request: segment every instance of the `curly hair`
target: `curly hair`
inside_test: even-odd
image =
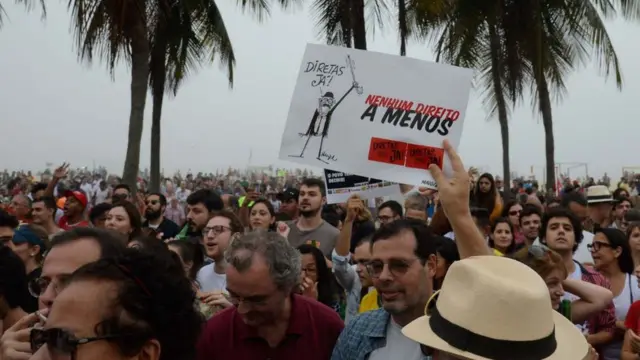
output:
[[[95,330],[98,335],[119,334],[132,334],[131,337],[110,339],[124,356],[134,356],[149,339],[156,339],[161,345],[160,360],[189,359],[196,359],[196,345],[204,320],[194,306],[195,297],[191,282],[185,277],[183,268],[166,256],[127,248],[121,256],[104,259],[83,266],[73,273],[69,283],[80,281],[109,281],[117,285],[118,291],[113,304],[111,315],[97,325]]]
[[[269,232],[263,229],[259,229],[233,239],[225,253],[225,259],[228,264],[233,267],[239,272],[245,271],[252,265],[255,253],[261,255],[265,260],[269,268],[270,273],[273,280],[278,289],[286,292],[292,290],[299,282],[301,271],[301,256],[300,252],[283,239],[281,235],[275,232]]]

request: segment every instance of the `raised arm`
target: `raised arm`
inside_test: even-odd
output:
[[[450,223],[456,238],[456,243],[461,259],[479,255],[492,255],[482,235],[476,226],[471,216],[469,203],[470,183],[469,175],[456,151],[452,147],[448,140],[444,140],[443,146],[451,162],[453,173],[452,177],[446,177],[443,172],[437,165],[433,164],[429,167],[429,171],[437,183],[439,195],[440,203]]]
[[[611,291],[603,287],[583,281],[574,279],[565,279],[562,283],[565,290],[579,297],[579,300],[572,302],[571,311],[572,321],[576,324],[581,324],[590,318],[595,314],[605,309],[613,299],[613,295]]]

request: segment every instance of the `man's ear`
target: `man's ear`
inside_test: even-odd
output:
[[[432,278],[435,276],[437,263],[437,257],[435,254],[431,254],[427,259],[426,264],[425,262],[424,268],[427,273],[428,278]]]

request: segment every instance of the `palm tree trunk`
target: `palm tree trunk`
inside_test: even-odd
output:
[[[509,131],[507,107],[501,80],[501,50],[500,39],[495,26],[491,24],[489,27],[490,35],[490,46],[492,66],[491,68],[492,78],[497,105],[503,151],[503,183],[506,188],[504,192],[505,200],[510,196],[510,162]]]
[[[533,59],[532,64],[538,98],[538,102],[539,110],[542,116],[545,133],[546,174],[546,196],[553,196],[556,187],[555,174],[555,161],[552,113],[549,88],[545,76],[545,68],[543,47],[541,5],[540,0],[533,1],[534,31],[533,36],[533,51],[532,55]]]
[[[137,179],[139,171],[140,150],[148,85],[149,65],[149,45],[147,37],[145,18],[141,14],[141,21],[134,28],[134,36],[132,37],[131,50],[132,67],[131,70],[131,106],[129,124],[128,143],[123,175],[123,182],[129,186],[134,195],[137,190]]]
[[[556,189],[555,166],[555,150],[553,129],[552,112],[549,89],[546,79],[543,76],[537,80],[539,109],[542,115],[545,134],[546,173],[546,184],[547,194],[550,195],[554,193]]]
[[[408,31],[407,26],[407,12],[405,0],[398,0],[398,14],[400,45],[400,56],[406,56],[406,51],[407,35]]]
[[[166,56],[167,48],[165,38],[160,34],[156,34],[156,42],[153,48],[151,58],[151,66],[150,70],[152,79],[152,90],[151,88],[153,102],[152,115],[151,142],[150,167],[150,182],[149,190],[152,192],[160,192],[161,137],[161,121],[166,75]],[[159,29],[162,26],[157,25]]]
[[[364,0],[353,0],[353,11],[353,28],[354,48],[363,50],[367,50],[366,30],[365,13],[365,7]]]

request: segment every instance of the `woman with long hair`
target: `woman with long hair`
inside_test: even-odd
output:
[[[516,249],[516,244],[514,240],[513,226],[509,220],[505,218],[498,218],[492,223],[489,238],[488,244],[491,249],[493,249],[494,255],[501,256],[507,255],[513,253]]]
[[[134,239],[142,234],[142,222],[140,213],[134,204],[125,200],[122,200],[113,205],[113,207],[109,210],[105,224],[106,228],[113,230],[126,236],[130,240]]]
[[[501,216],[503,206],[501,197],[495,185],[495,181],[492,175],[488,173],[484,173],[479,177],[473,190],[470,195],[470,200],[471,206],[475,207],[484,208],[488,210],[490,214],[490,218],[492,221]]]
[[[503,208],[502,217],[508,219],[512,225],[514,232],[514,240],[517,246],[524,243],[524,236],[520,228],[520,215],[523,209],[523,208],[519,201],[509,200]]]
[[[340,311],[340,296],[338,286],[330,268],[327,265],[326,259],[321,250],[314,246],[308,244],[304,244],[297,247],[302,255],[302,275],[301,291],[303,295],[313,297],[320,302],[334,309],[339,313]]]
[[[259,199],[254,201],[250,208],[249,219],[249,226],[250,230],[263,229],[270,231],[276,231],[276,217],[275,211],[271,202],[265,199]]]
[[[633,302],[640,299],[640,291],[637,278],[634,274],[634,266],[630,248],[625,233],[617,229],[611,228],[596,228],[592,243],[587,246],[591,252],[595,268],[609,280],[614,297],[613,302],[615,306],[616,320],[616,325],[619,331],[612,342],[604,346],[601,351],[601,359],[606,360],[620,359],[624,333],[626,329],[624,322],[628,311]]]

